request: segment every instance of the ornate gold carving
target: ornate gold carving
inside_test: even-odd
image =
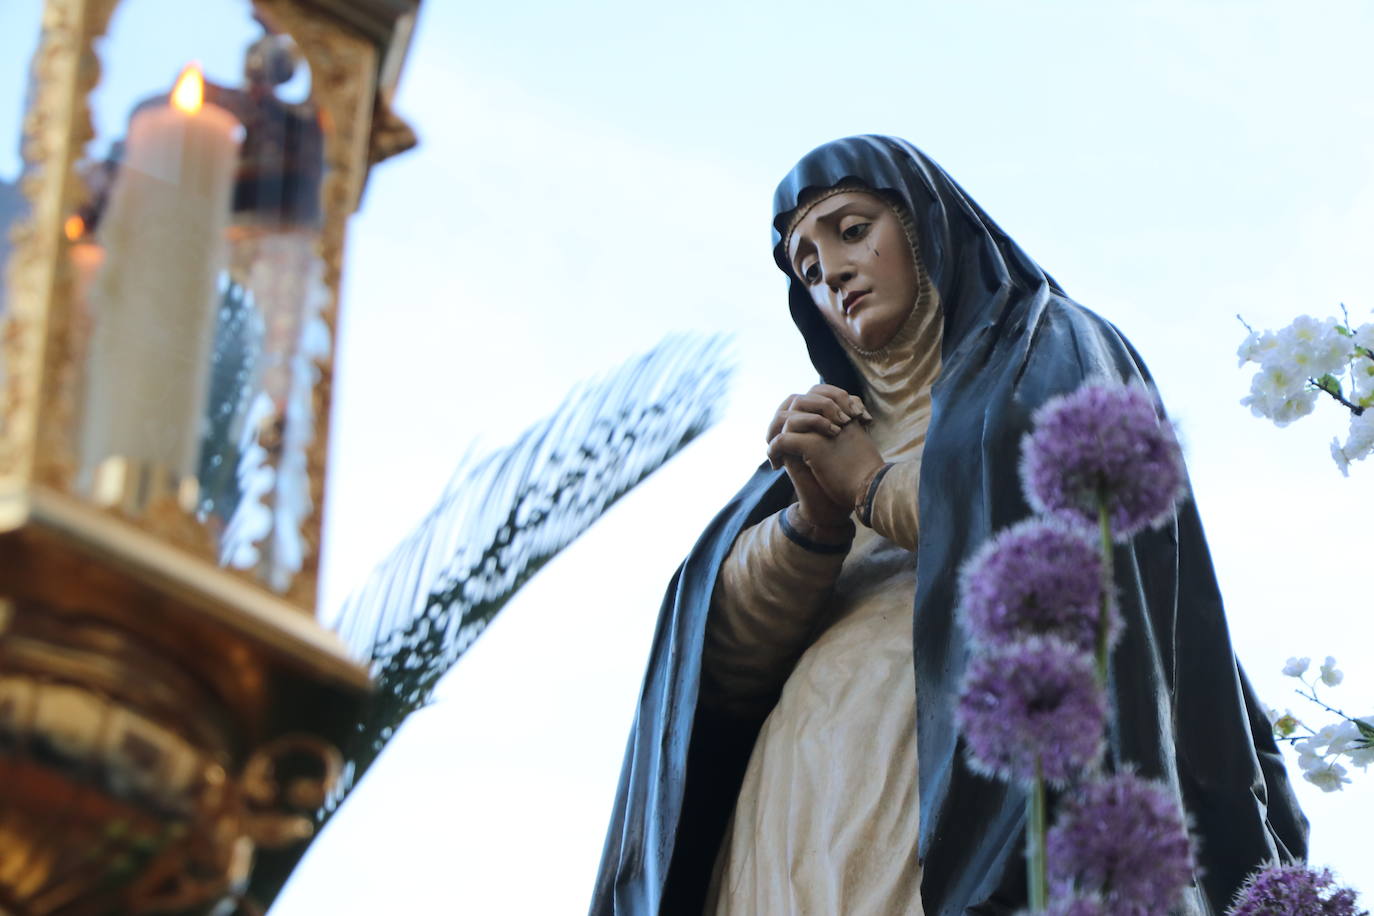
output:
[[[99,78],[99,64],[91,50],[93,41],[104,33],[116,0],[47,0],[42,21],[42,37],[32,65],[34,94],[24,119],[21,149],[24,165],[21,189],[30,207],[26,220],[13,229],[14,245],[8,267],[9,303],[3,334],[6,370],[5,388],[0,409],[0,475],[63,484],[70,471],[69,433],[74,404],[69,385],[74,371],[68,345],[68,308],[71,281],[62,226],[83,193],[72,172],[76,158],[93,133],[86,97]]]
[[[323,804],[342,773],[343,759],[337,748],[311,735],[293,734],[280,737],[255,751],[243,768],[240,782],[242,794],[250,813],[247,819],[248,833],[257,845],[267,848],[277,848],[309,837],[313,832],[313,815]],[[313,772],[308,775],[283,778],[280,774],[281,766],[289,759],[308,762]]]
[[[190,831],[191,842],[170,849],[150,867],[132,889],[129,902],[134,913],[176,912],[232,898],[251,912],[259,912],[255,905],[229,890],[245,884],[255,848],[279,848],[307,839],[313,832],[313,812],[341,773],[341,756],[336,748],[309,735],[286,735],[254,751],[235,780],[221,769],[206,781],[197,816]],[[286,757],[311,758],[320,774],[294,778],[282,785],[275,774],[279,765]]]
[[[122,456],[111,456],[96,467],[91,497],[95,503],[138,528],[163,537],[202,556],[214,557],[217,550],[213,531],[195,517],[199,492],[198,481],[192,477],[178,477],[165,469],[130,460]]]
[[[52,609],[35,605],[20,608],[17,631],[0,636],[0,843],[0,905],[9,913],[73,912],[171,913],[236,898],[235,889],[245,887],[255,848],[274,848],[307,838],[314,828],[311,817],[341,772],[341,757],[334,745],[315,735],[289,733],[269,738],[247,752],[237,749],[253,742],[251,719],[202,686],[197,665],[215,660],[178,658],[106,624],[51,613]]]
[[[373,165],[414,148],[418,142],[417,135],[411,126],[394,111],[388,93],[379,93],[377,97],[369,150],[369,165]]]

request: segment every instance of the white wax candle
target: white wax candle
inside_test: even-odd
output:
[[[72,272],[70,291],[71,300],[70,305],[72,358],[81,371],[85,371],[90,350],[91,326],[91,316],[90,299],[92,286],[104,262],[104,249],[99,245],[85,240],[77,241],[68,248],[68,257]]]
[[[232,114],[210,103],[182,109],[170,104],[143,108],[131,120],[124,156],[98,233],[107,257],[91,293],[93,327],[84,413],[82,468],[88,474],[107,457],[120,456],[182,476],[194,473],[202,431],[211,344],[218,302],[217,279],[226,259],[230,198],[242,128]],[[183,96],[180,80],[173,101]]]
[[[83,321],[87,318],[90,288],[104,261],[104,251],[101,246],[88,242],[79,242],[69,247],[69,257],[73,272],[72,294],[77,311]]]

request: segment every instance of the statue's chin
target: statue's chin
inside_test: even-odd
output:
[[[875,321],[860,322],[845,329],[846,337],[853,346],[865,351],[872,351],[881,349],[891,343],[902,325],[902,320],[898,318],[879,322]]]

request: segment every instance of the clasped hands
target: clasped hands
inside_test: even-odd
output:
[[[884,464],[883,457],[860,421],[871,418],[860,399],[833,385],[817,384],[805,394],[791,395],[779,406],[768,428],[768,459],[773,468],[784,467],[797,493],[800,513],[808,523],[824,528],[846,525],[852,511],[863,498],[873,477]]]

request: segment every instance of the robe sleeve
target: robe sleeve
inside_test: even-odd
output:
[[[705,703],[742,717],[756,717],[767,712],[805,646],[833,588],[848,550],[848,544],[828,545],[809,541],[785,521],[786,508],[742,532],[722,565],[712,597],[703,650],[702,698]]]
[[[870,519],[872,528],[879,534],[907,550],[916,551],[919,533],[917,495],[921,462],[917,459],[897,462],[884,474],[874,494]]]

